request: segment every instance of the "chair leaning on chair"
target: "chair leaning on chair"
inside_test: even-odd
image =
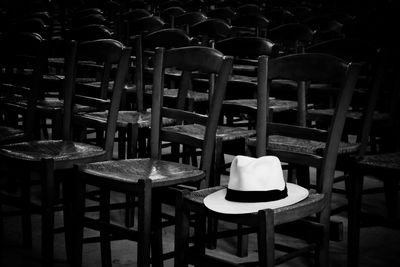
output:
[[[268,68],[268,79],[280,78],[293,79],[298,81],[331,82],[340,84],[340,96],[337,103],[335,114],[328,131],[298,126],[267,122],[269,85],[266,77],[259,86],[258,92],[257,137],[248,139],[249,152],[256,150],[255,156],[262,156],[266,154],[275,155],[283,162],[290,162],[316,167],[319,181],[316,192],[311,192],[307,198],[295,204],[281,208],[260,210],[254,213],[240,214],[225,214],[209,210],[204,205],[204,198],[224,187],[215,187],[188,193],[183,192],[178,211],[178,226],[181,230],[176,237],[176,266],[185,266],[190,263],[211,265],[216,258],[205,254],[205,242],[207,238],[205,228],[206,217],[242,224],[251,227],[244,232],[256,232],[258,243],[258,262],[260,266],[272,266],[299,255],[299,253],[312,250],[316,251],[316,260],[320,266],[328,266],[330,205],[332,184],[337,154],[346,114],[354,88],[359,70],[358,64],[347,63],[340,59],[332,56],[320,54],[295,54],[264,61],[264,68]],[[284,255],[275,259],[275,248],[280,249],[285,246],[275,244],[274,232],[280,232],[287,229],[290,235],[294,235],[311,243],[306,247],[289,254]],[[269,145],[269,139],[279,136],[291,138],[302,138],[312,143],[320,144],[318,149],[311,151],[289,151],[284,148],[274,149]],[[196,215],[194,243],[194,247],[189,247],[189,215],[192,211]],[[226,263],[225,260],[218,259],[219,262]]]
[[[63,182],[64,197],[68,195],[69,186],[68,182],[71,182],[70,171],[75,163],[92,162],[111,159],[112,154],[117,115],[123,85],[127,72],[130,49],[115,40],[96,40],[80,43],[78,46],[75,42],[71,42],[66,64],[65,96],[63,110],[63,139],[57,140],[42,140],[14,143],[0,147],[0,155],[1,161],[7,163],[9,177],[21,180],[21,196],[12,197],[8,194],[0,194],[0,204],[14,205],[22,209],[23,236],[26,244],[31,245],[31,212],[40,213],[42,219],[41,246],[43,267],[53,265],[54,213],[54,206],[57,202],[59,182]],[[92,60],[96,61],[105,60],[117,64],[117,69],[112,98],[107,100],[75,94],[76,65],[78,60]],[[96,146],[88,143],[72,141],[72,127],[76,117],[86,118],[85,114],[74,114],[73,110],[76,104],[91,106],[97,109],[109,109],[109,115],[106,123],[98,122],[93,123],[101,123],[106,130],[104,146]],[[31,174],[38,174],[40,179],[41,201],[39,206],[31,201]],[[64,209],[65,229],[69,230],[68,221],[73,219],[73,215],[68,212],[67,205]],[[85,120],[85,127],[89,126],[90,120]],[[71,247],[67,245],[67,256]],[[67,244],[70,236],[66,235]]]
[[[174,203],[174,198],[165,189],[173,185],[189,183],[194,186],[198,187],[207,183],[210,173],[213,155],[216,129],[227,82],[232,66],[232,58],[225,56],[220,52],[212,48],[196,46],[166,49],[157,47],[155,57],[153,89],[152,93],[151,158],[130,159],[115,161],[108,161],[77,166],[76,170],[79,177],[77,183],[99,186],[102,193],[100,206],[103,208],[98,219],[83,218],[82,226],[82,210],[84,206],[81,185],[75,185],[76,192],[71,192],[75,201],[75,214],[80,214],[75,221],[75,261],[74,266],[80,266],[82,254],[82,227],[88,227],[100,230],[103,266],[110,266],[111,262],[110,240],[114,237],[136,240],[138,244],[137,262],[138,266],[150,266],[150,241],[152,241],[152,264],[161,264],[162,257],[161,253],[162,247],[160,226],[161,222],[161,202]],[[212,117],[183,110],[163,106],[164,78],[167,68],[175,67],[184,71],[183,79],[187,78],[187,75],[196,70],[217,74],[216,85],[212,100]],[[138,219],[137,230],[125,228],[110,222],[109,209],[110,191],[114,191],[136,195],[138,199]],[[202,154],[200,162],[200,168],[184,164],[162,160],[161,145],[162,141],[183,143],[202,147]],[[201,140],[195,137],[186,136],[179,132],[170,132],[167,127],[162,127],[162,120],[165,116],[181,123],[195,123],[207,126]],[[179,92],[180,99],[186,100],[187,95],[187,87],[183,86]]]

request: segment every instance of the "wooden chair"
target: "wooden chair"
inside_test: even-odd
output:
[[[86,25],[94,24],[108,26],[108,23],[105,17],[101,14],[89,14],[87,15],[78,17],[71,20],[70,23],[69,27],[70,29],[79,28]]]
[[[267,209],[256,212],[239,215],[218,213],[207,209],[203,203],[205,196],[222,188],[218,187],[210,188],[189,193],[183,192],[178,212],[179,219],[177,227],[182,230],[176,235],[176,262],[178,266],[185,266],[189,263],[210,265],[215,264],[215,257],[205,254],[205,241],[209,238],[206,234],[205,227],[205,221],[207,217],[230,222],[238,223],[249,226],[243,233],[255,232],[258,240],[258,258],[257,263],[261,266],[273,266],[296,256],[316,250],[315,259],[318,266],[329,266],[329,228],[331,191],[336,159],[339,148],[341,133],[344,127],[345,117],[355,85],[359,69],[357,65],[347,63],[340,59],[332,56],[319,54],[296,54],[268,60],[264,58],[263,67],[268,69],[268,76],[262,80],[263,84],[259,85],[257,119],[257,137],[248,139],[249,152],[253,152],[255,156],[270,155],[275,155],[283,162],[293,162],[310,166],[314,166],[317,170],[318,187],[316,192],[311,191],[307,198],[295,204],[277,209]],[[332,82],[341,84],[340,89],[340,97],[337,103],[335,115],[329,131],[283,124],[267,123],[269,86],[267,80],[281,77],[320,82]],[[272,139],[278,136],[290,136],[285,140],[301,137],[310,142],[314,141],[320,144],[318,149],[310,151],[302,151],[288,150],[283,147],[272,147]],[[275,244],[275,233],[284,233],[305,240],[308,244],[298,250],[288,249],[286,244]],[[189,248],[189,213],[196,213],[194,246]],[[225,266],[237,266],[230,264],[226,260],[218,258],[216,262]],[[275,249],[291,253],[275,258]],[[295,73],[289,70],[296,68]],[[300,179],[296,182],[301,185]]]
[[[240,15],[262,15],[263,13],[262,9],[261,11],[261,6],[253,3],[245,3],[247,4],[242,4],[238,6],[235,8],[235,12]]]
[[[212,18],[220,19],[224,20],[229,26],[231,23],[232,18],[235,16],[235,12],[229,7],[220,7],[218,8],[212,9],[206,12],[207,17]]]
[[[169,7],[160,11],[160,17],[169,24],[170,27],[174,29],[175,25],[174,21],[175,17],[183,14],[186,12],[182,7],[178,6],[172,6],[170,7]]]
[[[366,153],[352,161],[346,186],[348,193],[348,203],[349,207],[348,214],[348,235],[347,260],[349,265],[359,266],[360,228],[364,225],[378,225],[386,227],[397,228],[399,222],[398,207],[398,192],[399,188],[398,184],[400,155],[399,154],[400,148],[399,135],[400,131],[399,116],[399,109],[397,104],[399,100],[399,79],[398,75],[399,71],[397,64],[398,56],[396,48],[391,47],[392,51],[387,59],[385,67],[384,83],[384,87],[390,87],[390,101],[388,105],[393,104],[390,114],[391,122],[386,134],[386,141],[390,145],[383,150],[367,150]],[[386,201],[387,215],[386,219],[363,211],[362,196],[371,193],[383,193]],[[366,189],[363,185],[364,178],[367,177],[379,180],[383,182],[383,188],[380,186]]]
[[[232,35],[243,36],[248,36],[265,37],[268,30],[269,20],[264,16],[260,14],[242,14],[244,15],[237,14],[231,21],[231,25],[233,26]]]
[[[45,42],[38,34],[32,33],[16,33],[12,34],[3,34],[1,37],[1,52],[0,93],[1,112],[0,127],[0,145],[32,139],[37,132],[35,129],[35,123],[36,103],[40,93],[40,86],[42,82],[45,63]],[[31,73],[27,76],[18,75],[18,72],[25,69],[30,69]],[[26,109],[22,109],[17,103],[23,99],[27,102]],[[23,117],[22,122],[18,114]]]
[[[57,203],[60,182],[62,182],[63,196],[67,196],[70,171],[75,163],[92,162],[111,159],[112,155],[118,107],[123,86],[127,71],[130,50],[117,41],[111,40],[99,40],[79,43],[78,47],[73,41],[67,59],[66,75],[62,117],[63,126],[62,139],[58,140],[41,140],[15,143],[2,146],[0,150],[0,155],[2,162],[7,163],[8,177],[20,181],[22,195],[13,197],[3,192],[0,199],[2,205],[11,205],[22,209],[22,221],[24,242],[27,246],[31,246],[31,212],[40,213],[42,220],[42,233],[41,240],[42,262],[43,266],[52,266],[53,262],[54,216],[55,207]],[[116,75],[112,99],[108,100],[75,94],[75,81],[77,70],[77,60],[83,60],[106,61],[110,64],[116,64],[118,69]],[[75,142],[72,138],[72,123],[77,121],[77,117],[87,128],[91,122],[84,114],[74,114],[73,109],[77,105],[93,106],[97,109],[109,109],[108,123],[96,122],[103,125],[106,132],[103,145],[98,146],[83,142]],[[41,192],[40,204],[31,201],[31,186],[33,174],[38,175]],[[65,228],[67,232],[69,228],[68,220],[73,220],[73,216],[66,205],[64,209]],[[67,256],[70,250],[68,245]]]
[[[201,21],[192,25],[189,30],[191,36],[199,40],[200,45],[213,47],[215,42],[219,40],[224,39],[230,36],[231,27],[227,23],[222,20],[218,19],[208,19]]]
[[[166,23],[160,17],[152,15],[153,16],[149,16],[145,17],[132,21],[126,21],[126,32],[125,39],[124,39],[126,43],[129,43],[129,39],[132,38],[137,35],[145,35],[160,29],[164,28]]]
[[[351,173],[351,179],[349,189],[349,194],[351,194],[351,199],[349,200],[350,212],[349,210],[348,231],[347,260],[349,265],[356,266],[360,266],[359,261],[360,231],[363,219],[362,212],[362,203],[363,185],[364,177],[371,176],[383,181],[384,185],[387,210],[387,219],[379,217],[377,220],[379,225],[382,225],[388,227],[398,228],[399,221],[398,212],[398,197],[400,165],[400,152],[385,153],[372,155],[366,155],[358,160],[354,166]],[[371,216],[369,221],[372,221]]]
[[[345,190],[340,189],[338,186],[334,186],[333,192],[347,195],[348,202],[343,205],[332,206],[332,214],[336,214],[346,209],[348,213],[349,222],[350,226],[354,217],[353,212],[348,205],[354,202],[354,194],[348,191],[353,187],[349,184],[354,184],[353,177],[349,176],[357,158],[362,157],[367,154],[376,151],[376,136],[377,130],[390,123],[390,113],[384,113],[377,110],[377,104],[382,97],[383,85],[387,61],[387,56],[385,51],[372,43],[360,40],[343,38],[345,39],[336,39],[319,43],[310,47],[309,51],[329,53],[353,62],[358,62],[363,65],[359,79],[356,85],[356,91],[350,105],[350,108],[346,115],[346,122],[343,134],[342,140],[349,144],[353,144],[353,148],[339,153],[335,170],[342,171],[334,177],[334,184],[344,181],[345,185]],[[321,106],[317,106],[308,112],[308,119],[321,126],[322,128],[325,120],[329,121],[333,114],[333,108]],[[349,265],[352,258],[356,258],[357,253],[350,250],[348,252]],[[348,242],[352,243],[353,236],[348,234]],[[313,91],[318,91],[318,88],[314,88]],[[321,91],[319,94],[324,95]]]
[[[138,254],[137,266],[158,265],[162,265],[160,221],[160,202],[174,203],[174,197],[168,197],[166,187],[182,184],[190,184],[197,187],[206,184],[211,172],[215,134],[226,85],[233,60],[214,49],[205,47],[191,46],[166,50],[162,48],[156,48],[152,101],[151,158],[132,159],[115,161],[107,161],[96,164],[85,164],[77,167],[78,183],[98,186],[103,193],[101,205],[104,209],[100,212],[99,220],[84,218],[83,226],[100,230],[103,266],[111,266],[110,247],[110,241],[115,237],[126,239],[132,239],[138,242]],[[196,70],[218,74],[215,90],[212,96],[213,105],[212,113],[216,115],[209,117],[180,109],[163,107],[163,95],[165,71],[172,66],[183,70],[184,76]],[[110,222],[108,206],[109,202],[110,191],[117,191],[138,196],[138,230],[124,229]],[[203,148],[199,168],[179,163],[162,160],[161,141],[185,143],[187,145],[197,145]],[[76,184],[77,191],[72,193],[75,197],[76,214],[79,214],[75,230],[77,242],[74,247],[76,255],[74,266],[80,266],[82,254],[82,243],[78,241],[82,238],[82,225],[79,219],[84,206],[82,196],[81,185]],[[207,130],[198,136],[185,136],[180,132],[170,131],[170,127],[162,127],[162,120],[165,117],[173,118],[176,122],[205,125]],[[181,100],[185,100],[187,92],[187,87],[181,86],[179,95]],[[150,243],[153,247],[150,260]]]
[[[281,51],[281,55],[285,55],[293,53],[300,53],[304,52],[306,47],[312,43],[314,36],[313,32],[307,25],[299,23],[286,23],[288,24],[283,24],[270,29],[267,34],[268,39],[280,45]]]
[[[270,20],[271,22],[270,27],[271,29],[277,27],[277,26],[289,23],[294,23],[298,22],[298,20],[294,14],[289,10],[285,8],[281,7],[275,7],[270,10],[266,11],[266,15]]]
[[[197,11],[194,11],[190,12],[186,12],[183,14],[175,17],[174,20],[174,26],[181,29],[185,30],[187,34],[191,36],[190,30],[190,26],[207,19],[206,15],[204,13]]]
[[[119,40],[127,40],[127,36],[129,33],[131,26],[129,26],[135,22],[136,20],[152,16],[152,14],[149,10],[142,8],[137,8],[133,9],[129,9],[124,11],[116,20],[117,25],[116,26],[118,30],[120,38]]]

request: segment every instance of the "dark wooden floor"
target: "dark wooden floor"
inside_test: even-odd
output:
[[[376,224],[375,220],[365,219],[363,224],[368,227],[363,227],[361,231],[361,239],[360,266],[371,267],[385,266],[387,267],[391,266],[396,267],[400,266],[400,228],[394,229],[389,228]],[[0,242],[0,267],[10,267],[29,266],[33,267],[40,266],[40,219],[38,215],[33,215],[33,248],[27,249],[22,247],[22,241],[19,217],[9,217],[5,219],[5,233],[4,240]],[[126,266],[136,266],[136,246],[134,242],[126,241],[115,241],[112,246],[113,266],[119,267]],[[347,225],[346,213],[335,216],[335,220],[342,221],[344,226],[344,239],[339,242],[331,242],[330,253],[331,266],[346,266],[346,223]],[[385,215],[385,201],[381,194],[365,196],[363,200],[363,212],[370,214]],[[244,259],[234,256],[235,250],[235,240],[228,239],[219,241],[218,249],[208,252],[239,262]],[[84,267],[90,267],[101,266],[100,261],[99,245],[98,243],[84,245]],[[56,246],[55,252],[56,262],[55,266],[67,266],[64,245],[64,239],[62,234],[56,236],[55,242]],[[173,227],[164,229],[164,250],[168,251],[173,249]],[[282,266],[311,266],[312,262],[308,259],[304,258],[298,258]],[[256,258],[255,238],[251,235],[249,249],[249,257]],[[334,204],[342,203],[344,200],[343,196],[336,195],[334,198]],[[368,179],[367,186],[379,184],[376,180]],[[169,260],[165,262],[165,266],[173,266],[173,260]],[[121,219],[122,215],[117,213],[113,215],[115,220]],[[61,214],[57,215],[57,221],[61,221]],[[285,242],[291,242],[293,241],[282,240]]]

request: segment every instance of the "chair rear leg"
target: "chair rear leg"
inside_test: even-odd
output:
[[[101,252],[102,266],[105,267],[110,267],[112,266],[111,259],[111,243],[110,245],[111,240],[109,231],[104,228],[100,231],[100,240]],[[106,224],[110,223],[110,190],[101,187],[100,192],[100,221]]]

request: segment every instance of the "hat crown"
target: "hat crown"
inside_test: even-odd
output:
[[[259,191],[280,190],[284,190],[286,185],[284,178],[280,160],[274,156],[266,156],[255,158],[244,156],[236,156],[232,162],[228,186],[229,189],[241,191]]]

